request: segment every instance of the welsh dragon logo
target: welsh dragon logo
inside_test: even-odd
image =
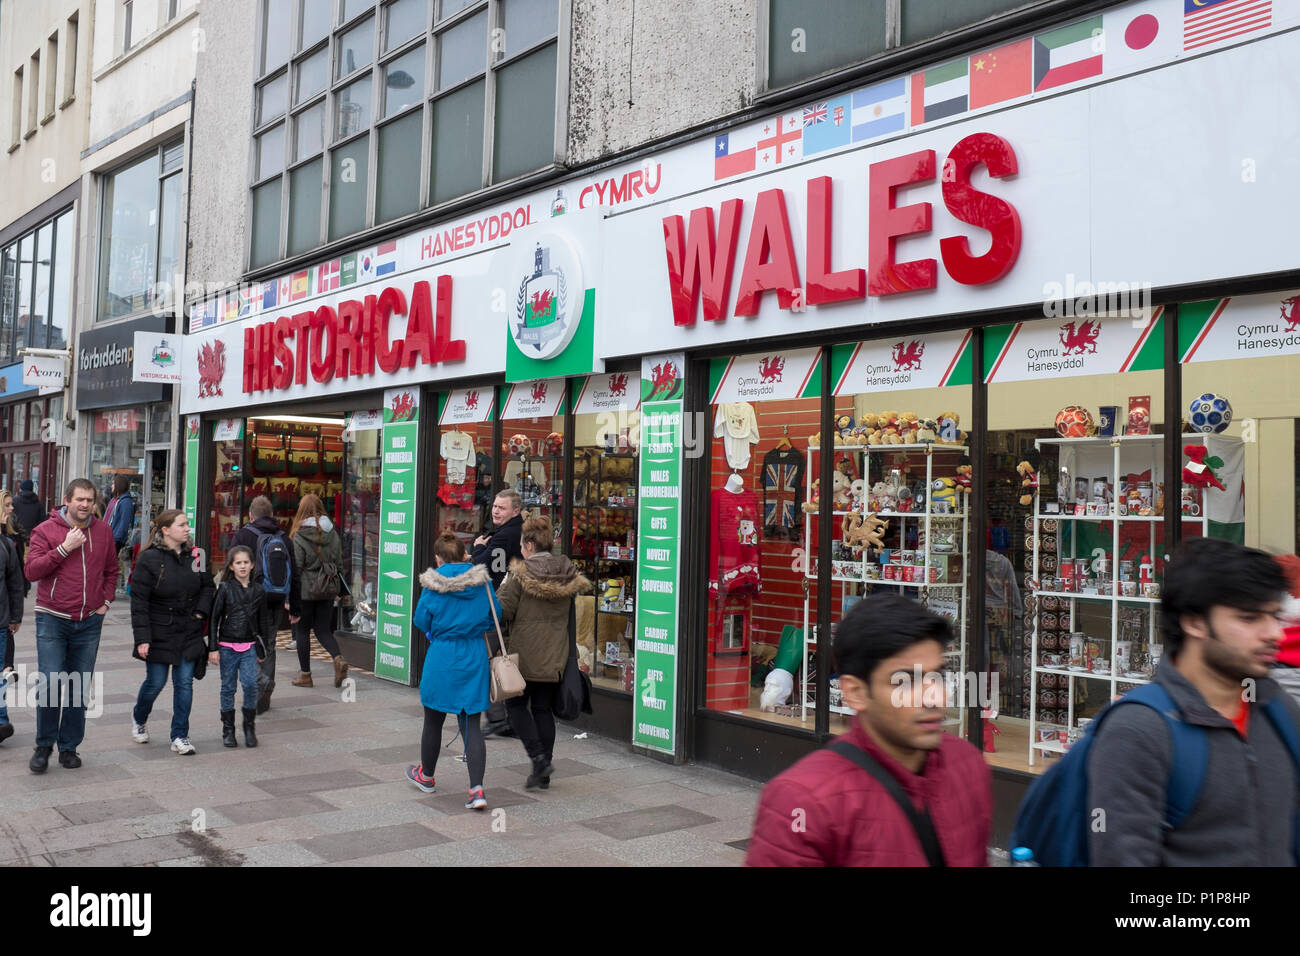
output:
[[[563,270],[550,266],[550,251],[538,243],[534,255],[534,269],[531,276],[525,276],[518,290],[516,309],[517,328],[514,338],[519,347],[527,354],[530,349],[541,355],[547,351],[549,345],[565,333],[567,326],[568,294],[567,281]]]

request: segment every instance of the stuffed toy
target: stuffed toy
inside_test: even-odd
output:
[[[848,414],[840,414],[835,416],[834,421],[834,426],[840,439],[850,437],[855,426],[855,421],[852,415]]]
[[[865,479],[858,478],[853,480],[850,484],[849,492],[851,504],[851,509],[855,511],[861,511],[867,494]]]
[[[936,506],[933,510],[937,513],[954,510],[956,506],[956,483],[954,478],[935,478],[931,483],[930,496],[932,505]],[[942,509],[938,506],[947,506]]]
[[[932,418],[919,421],[917,430],[916,441],[922,443],[935,443],[937,436],[937,424]]]
[[[937,420],[937,442],[943,444],[964,444],[969,434],[960,430],[958,413],[954,411],[945,411],[939,413]]]
[[[1223,467],[1224,461],[1216,456],[1208,456],[1208,447],[1197,444],[1184,445],[1183,450],[1190,460],[1182,469],[1182,479],[1184,483],[1201,488],[1214,487],[1226,492],[1226,488],[1220,481],[1214,470]]]
[[[1036,448],[1031,448],[1017,465],[1016,470],[1017,474],[1022,477],[1021,487],[1022,493],[1019,501],[1022,506],[1030,505],[1039,487],[1038,471],[1041,467],[1042,461],[1041,453]]]
[[[851,503],[850,496],[851,481],[844,473],[837,469],[833,474],[833,506],[834,510],[844,511],[848,509]]]
[[[877,550],[884,549],[884,535],[888,528],[888,522],[872,514],[864,515],[858,512],[852,512],[844,518],[842,525],[842,535],[845,545],[852,547],[864,547],[869,546]]]
[[[766,676],[763,690],[760,696],[760,711],[767,712],[773,712],[777,706],[788,701],[792,693],[794,685],[794,676],[789,671],[779,668],[773,668]]]
[[[820,432],[816,432],[808,436],[808,446],[811,448],[815,448],[820,447]]]
[[[804,512],[810,514],[815,514],[818,510],[819,490],[820,479],[814,479],[811,486],[810,496],[810,500],[803,502],[801,506]]]
[[[964,494],[969,495],[972,489],[972,481],[973,467],[972,462],[969,456],[963,455],[960,459],[957,467],[955,480],[957,484],[959,491]]]

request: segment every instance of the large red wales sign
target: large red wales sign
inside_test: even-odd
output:
[[[787,309],[936,288],[939,268],[935,258],[898,262],[894,249],[898,238],[931,231],[932,203],[896,204],[896,190],[939,180],[943,205],[957,220],[988,231],[993,239],[988,252],[975,256],[965,235],[941,237],[939,246],[945,272],[955,281],[967,285],[991,284],[1006,275],[1014,265],[1023,242],[1019,214],[1007,201],[971,186],[971,174],[978,166],[985,166],[991,179],[1000,179],[1018,174],[1017,154],[1004,138],[990,133],[976,133],[959,140],[950,151],[938,176],[936,151],[925,149],[868,165],[867,267],[833,270],[832,229],[832,180],[826,175],[807,180],[806,282],[800,278],[784,190],[776,188],[758,192],[736,292],[734,316],[756,316],[763,293],[774,292],[780,308]],[[693,209],[686,224],[678,214],[662,219],[674,324],[693,326],[701,305],[705,321],[722,321],[727,317],[744,201],[736,197],[723,202],[716,218],[712,206]]]
[[[436,300],[427,281],[414,282],[409,301],[400,287],[390,285],[375,295],[351,299],[263,322],[244,330],[243,393],[249,394],[307,384],[309,374],[313,382],[324,383],[331,379],[374,375],[377,368],[388,375],[404,367],[412,370],[419,363],[430,364],[465,361],[466,341],[451,338],[451,310],[452,276],[445,275],[436,277]],[[390,320],[406,316],[405,333],[397,338],[390,335]]]

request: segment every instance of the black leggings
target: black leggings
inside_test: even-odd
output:
[[[486,745],[480,727],[480,714],[465,715],[462,711],[460,723],[463,734],[471,789],[482,786],[486,762]],[[421,740],[421,758],[423,773],[432,778],[442,744],[442,731],[446,714],[426,707],[424,711],[424,723]]]
[[[553,704],[558,682],[544,682],[528,680],[523,695],[506,700],[506,706],[510,726],[518,736],[530,758],[545,757],[548,761],[552,758],[556,732]]]
[[[301,603],[300,620],[294,627],[294,636],[297,642],[297,651],[300,669],[304,673],[310,672],[310,633],[314,630],[317,641],[333,658],[339,656],[340,650],[333,633],[334,603],[332,599],[316,600],[303,599]]]

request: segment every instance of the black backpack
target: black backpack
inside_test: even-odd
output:
[[[258,575],[257,580],[268,594],[282,596],[289,596],[292,579],[292,559],[288,544],[283,532],[259,532],[255,547],[255,569]]]

